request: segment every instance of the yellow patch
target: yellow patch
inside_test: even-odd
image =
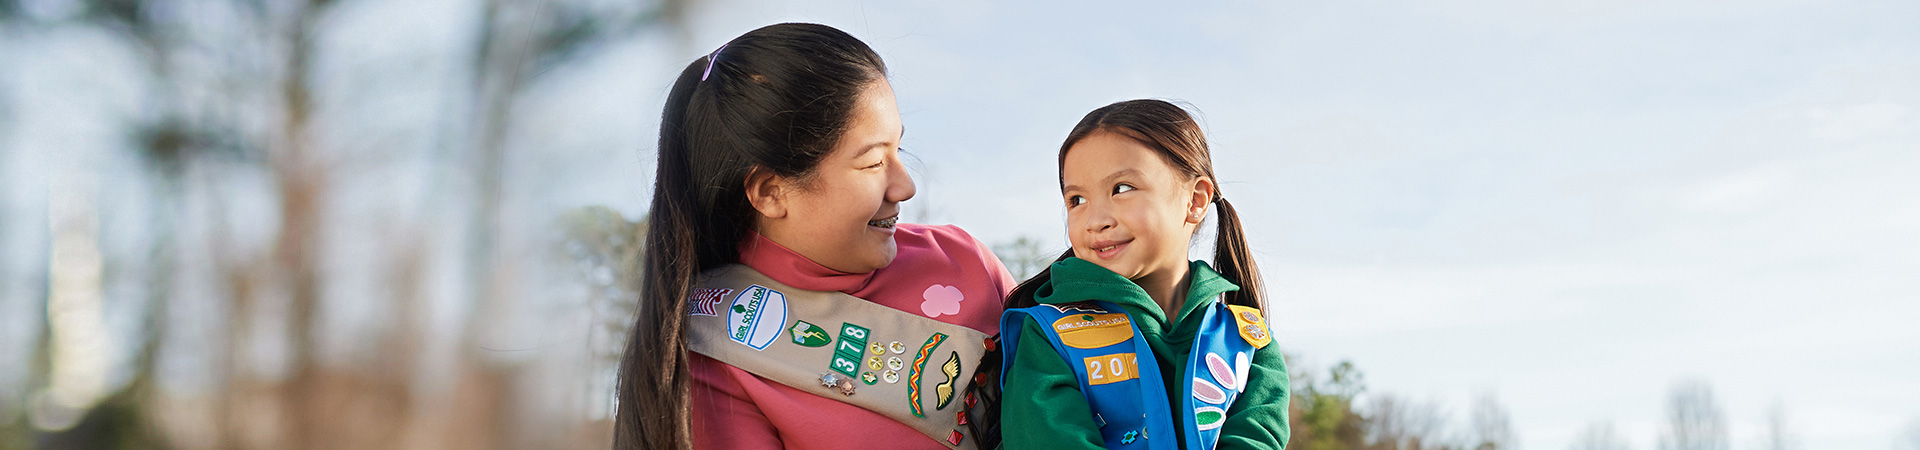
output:
[[[1083,359],[1089,385],[1099,385],[1129,380],[1138,378],[1137,354],[1132,353],[1113,354],[1088,357]]]
[[[1234,317],[1237,329],[1242,338],[1257,349],[1263,348],[1271,342],[1270,330],[1259,310],[1251,307],[1236,305],[1228,305],[1229,311]]]
[[[1124,313],[1109,313],[1107,314],[1075,314],[1056,320],[1052,326],[1063,343],[1074,348],[1089,349],[1104,347],[1129,340],[1135,335],[1130,321]]]

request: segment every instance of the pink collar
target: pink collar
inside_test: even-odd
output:
[[[749,237],[739,245],[740,262],[781,283],[800,289],[816,291],[836,291],[849,293],[861,290],[872,280],[874,273],[847,273],[828,268],[753,231],[749,231]]]

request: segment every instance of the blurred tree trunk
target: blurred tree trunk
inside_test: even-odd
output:
[[[1598,422],[1589,425],[1583,430],[1570,447],[1570,450],[1628,450],[1627,440],[1617,432],[1612,424],[1608,422]]]
[[[1474,450],[1511,450],[1515,445],[1509,416],[1506,409],[1492,392],[1485,392],[1476,398],[1472,411],[1471,428],[1475,438],[1470,447]]]
[[[1728,433],[1723,412],[1714,395],[1711,386],[1704,381],[1684,381],[1674,385],[1669,392],[1667,420],[1659,440],[1660,450],[1728,450]]]
[[[280,229],[274,249],[275,261],[288,291],[289,377],[285,384],[282,419],[287,431],[282,447],[297,450],[325,446],[316,444],[324,438],[317,432],[319,418],[314,415],[319,402],[315,391],[319,384],[321,370],[315,347],[314,325],[321,293],[319,276],[328,169],[314,154],[313,137],[310,133],[314,109],[311,82],[317,23],[324,15],[332,0],[308,0],[297,5],[289,19],[292,26],[287,30],[285,63],[280,89],[284,117],[279,141],[269,153],[268,164],[275,177],[280,197]]]

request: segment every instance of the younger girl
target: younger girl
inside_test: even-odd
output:
[[[1160,100],[1131,100],[1096,109],[1076,125],[1061,148],[1059,157],[1062,198],[1068,212],[1068,235],[1072,247],[1057,263],[1014,289],[1001,322],[1004,340],[1002,427],[1006,449],[1133,448],[1168,449],[1249,448],[1282,449],[1288,438],[1288,380],[1281,352],[1273,346],[1261,307],[1259,277],[1235,212],[1218,191],[1205,139],[1194,120],[1181,108]],[[1187,260],[1188,250],[1211,205],[1219,208],[1214,264]]]

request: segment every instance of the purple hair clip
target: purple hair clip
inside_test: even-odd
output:
[[[727,44],[723,44],[723,45],[710,54],[708,59],[708,64],[703,73],[701,81],[706,81],[713,69],[715,61],[717,58],[718,54],[726,48]]]

